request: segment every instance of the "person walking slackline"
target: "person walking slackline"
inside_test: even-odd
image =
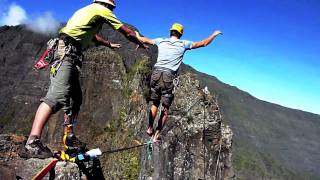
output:
[[[160,134],[164,126],[168,119],[168,112],[174,98],[173,90],[174,86],[173,81],[181,64],[183,59],[184,53],[188,50],[204,47],[208,45],[218,36],[222,34],[220,31],[216,31],[211,35],[207,38],[198,42],[194,42],[187,40],[181,40],[183,33],[183,25],[174,22],[170,30],[170,38],[162,38],[152,39],[145,37],[141,37],[138,32],[136,32],[138,39],[144,43],[158,46],[158,58],[156,63],[154,66],[150,81],[151,93],[151,97],[152,103],[149,114],[149,122],[147,132],[148,135],[153,136],[153,141],[156,142],[160,140]],[[153,126],[160,102],[162,105],[162,109],[156,130],[155,132]]]

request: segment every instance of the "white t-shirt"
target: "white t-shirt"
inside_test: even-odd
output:
[[[174,71],[178,70],[182,62],[184,54],[186,51],[191,49],[193,42],[191,41],[177,39],[171,38],[158,38],[154,39],[155,43],[158,47],[158,57],[157,62],[154,67],[162,67],[170,69]]]

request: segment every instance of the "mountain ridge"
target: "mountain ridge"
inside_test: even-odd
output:
[[[273,132],[273,129],[278,129],[276,122],[269,123],[267,128],[263,127],[263,121],[261,120],[261,116],[266,116],[262,119],[268,120],[267,114],[273,114],[270,119],[274,121],[285,122],[284,120],[288,121],[282,127],[283,130],[278,130],[274,134],[284,134],[279,138],[286,136],[288,139],[280,141],[283,143],[287,143],[287,149],[293,141],[286,141],[300,136],[298,132],[292,132],[291,136],[288,131],[294,129],[301,129],[305,131],[301,134],[312,134],[308,137],[300,141],[312,139],[311,142],[315,141],[320,135],[320,123],[320,115],[290,108],[273,103],[262,100],[260,100],[249,93],[241,90],[235,86],[224,83],[214,76],[199,72],[188,65],[185,65],[186,69],[193,71],[197,71],[201,80],[202,80],[203,84],[208,84],[210,90],[212,90],[218,97],[224,118],[231,127],[235,133],[234,140],[235,143],[234,150],[235,161],[241,161],[243,157],[236,152],[240,149],[244,149],[248,144],[251,145],[245,138],[259,136],[260,131],[268,131]],[[276,160],[281,158],[281,162],[285,163],[284,167],[290,166],[290,170],[292,174],[296,174],[300,168],[292,167],[290,158],[297,159],[294,154],[289,157],[283,159],[283,153],[279,152],[282,150],[277,150],[276,156],[274,150],[269,150]],[[317,169],[320,165],[315,162],[310,164],[310,159],[308,163],[309,168],[309,172],[299,172],[298,174],[303,174],[305,173],[307,178],[312,177],[318,179],[320,178]],[[310,155],[320,163],[318,154],[316,148],[320,148],[319,143],[314,143],[317,145],[311,151]],[[258,119],[255,125],[248,125],[244,128],[242,123],[247,123],[246,119],[255,120],[253,119]],[[300,153],[300,149],[310,149],[307,144],[306,146],[301,145],[299,148],[295,148],[298,156]],[[263,148],[259,147],[258,150],[252,150],[263,154],[267,152],[262,151]],[[303,157],[305,154],[300,157],[301,158],[294,163],[300,164],[298,162],[304,161]],[[298,122],[302,120],[308,123],[305,124],[312,124],[307,127],[302,123]],[[248,133],[248,129],[252,129],[252,127],[256,128],[255,132]],[[268,142],[262,136],[258,141]],[[251,107],[254,109],[259,109],[258,113],[247,107]],[[289,129],[290,124],[298,124],[300,125],[295,125]],[[256,115],[250,116],[251,111]],[[283,118],[278,114],[285,114]],[[265,113],[263,109],[270,110]],[[263,174],[268,171],[266,168],[261,168],[266,170]],[[236,106],[236,104],[241,104],[241,106]],[[218,82],[210,81],[212,79]],[[309,132],[309,128],[313,130]],[[270,135],[268,132],[264,134]],[[314,176],[309,174],[317,174]],[[258,155],[258,160],[261,155]],[[299,178],[304,178],[303,175]],[[236,144],[240,142],[241,145]],[[247,175],[251,173],[246,172]]]
[[[254,99],[256,99],[265,103],[266,103],[277,106],[280,108],[285,108],[296,111],[301,111],[299,112],[313,114],[320,117],[320,114],[313,112],[311,112],[301,109],[294,108],[283,105],[273,102],[261,99],[246,91],[242,89],[235,85],[229,84],[224,82],[217,77],[213,75],[207,73],[201,72],[201,71],[194,68],[190,65],[184,64],[182,65],[187,66],[188,69],[198,73],[201,74],[203,74],[205,76],[209,76],[209,77],[214,79],[220,82],[220,83],[225,85],[225,87],[232,88],[236,91],[240,91],[245,95]]]

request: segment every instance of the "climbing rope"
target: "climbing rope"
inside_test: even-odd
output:
[[[208,89],[206,86],[203,90],[204,94],[203,103],[203,144],[204,162],[204,173],[203,175],[205,180],[206,178],[206,153],[205,142],[205,138],[206,120],[206,112],[205,114],[206,106],[206,97],[209,93]],[[217,158],[215,171],[214,176],[214,180],[218,179],[217,178],[218,173],[218,169],[221,170],[219,167],[220,167],[220,160],[222,145],[221,138],[219,142],[219,147],[218,156]],[[218,110],[220,109],[217,103],[217,100],[214,101],[216,108],[217,106]],[[219,112],[218,117],[219,115],[219,120],[222,120],[220,111],[217,112]],[[221,172],[220,170],[220,176],[219,176],[221,179]]]
[[[218,156],[216,164],[216,167],[214,176],[214,180],[216,180],[217,176],[218,168],[221,169],[219,168],[220,164],[220,157],[222,145],[221,140],[219,142],[219,147]],[[221,178],[221,175],[220,176]]]
[[[217,159],[215,172],[214,179],[215,180],[216,180],[217,176],[218,168],[219,168],[220,172],[220,177],[219,175],[220,179],[222,177],[221,174],[222,173],[220,168],[218,167],[220,167],[220,160],[222,145],[222,136],[219,142],[219,148],[218,155]],[[222,116],[220,112],[220,111],[218,111],[219,115],[218,113],[219,116],[219,120],[222,121]],[[217,110],[221,110],[220,109],[217,103],[217,100],[215,100],[215,106],[219,109]],[[216,97],[215,99],[217,99]]]
[[[206,179],[206,155],[205,140],[205,131],[206,125],[205,121],[206,119],[205,108],[206,110],[205,97],[203,100],[203,145],[204,161],[204,170],[203,177],[204,175],[204,180]]]
[[[126,151],[132,149],[138,148],[140,147],[147,146],[147,150],[148,160],[151,160],[152,159],[153,149],[153,143],[151,139],[148,142],[134,146],[121,148],[112,150],[104,151],[103,150],[102,154],[111,154],[119,152]]]
[[[145,144],[142,144],[134,146],[122,148],[111,150],[101,152],[104,154],[110,154],[119,152],[126,151],[128,150],[137,148],[148,145],[148,143],[143,143]]]
[[[204,93],[204,98],[200,98],[195,101],[188,109],[183,112],[183,114],[187,114],[197,105],[202,101],[203,105],[203,143],[204,161],[204,169],[203,176],[205,180],[206,178],[206,158],[205,143],[204,139],[205,137],[206,119],[206,98],[205,98],[209,93],[208,88],[206,87],[202,90]],[[218,155],[216,165],[214,180],[216,180],[218,172],[218,168],[220,165],[220,159],[222,147],[222,143],[220,139]],[[220,110],[220,109],[217,103],[217,99],[216,97],[214,103],[218,110]],[[221,111],[217,111],[219,112],[218,117],[219,115],[218,119],[222,121],[222,116],[220,112]],[[186,116],[181,116],[177,122],[179,122],[179,120],[181,120]],[[177,136],[178,140],[180,137],[181,136]],[[220,178],[221,176],[221,170],[220,172]]]

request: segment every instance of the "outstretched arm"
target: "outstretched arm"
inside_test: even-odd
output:
[[[219,31],[215,31],[212,35],[207,38],[203,40],[198,42],[194,42],[191,47],[191,49],[194,49],[207,46],[208,45],[219,35],[221,35],[223,34]]]
[[[93,41],[99,44],[112,48],[119,48],[122,46],[119,44],[111,43],[111,42],[106,40],[100,36],[99,35],[95,35]]]
[[[155,41],[149,38],[145,37],[141,37],[139,33],[136,31],[135,31],[137,38],[143,43],[153,45],[155,44]]]
[[[144,43],[140,41],[136,35],[135,31],[134,31],[130,29],[125,25],[122,25],[119,30],[122,33],[131,41],[137,44],[142,47],[146,48],[147,47],[143,44]]]

